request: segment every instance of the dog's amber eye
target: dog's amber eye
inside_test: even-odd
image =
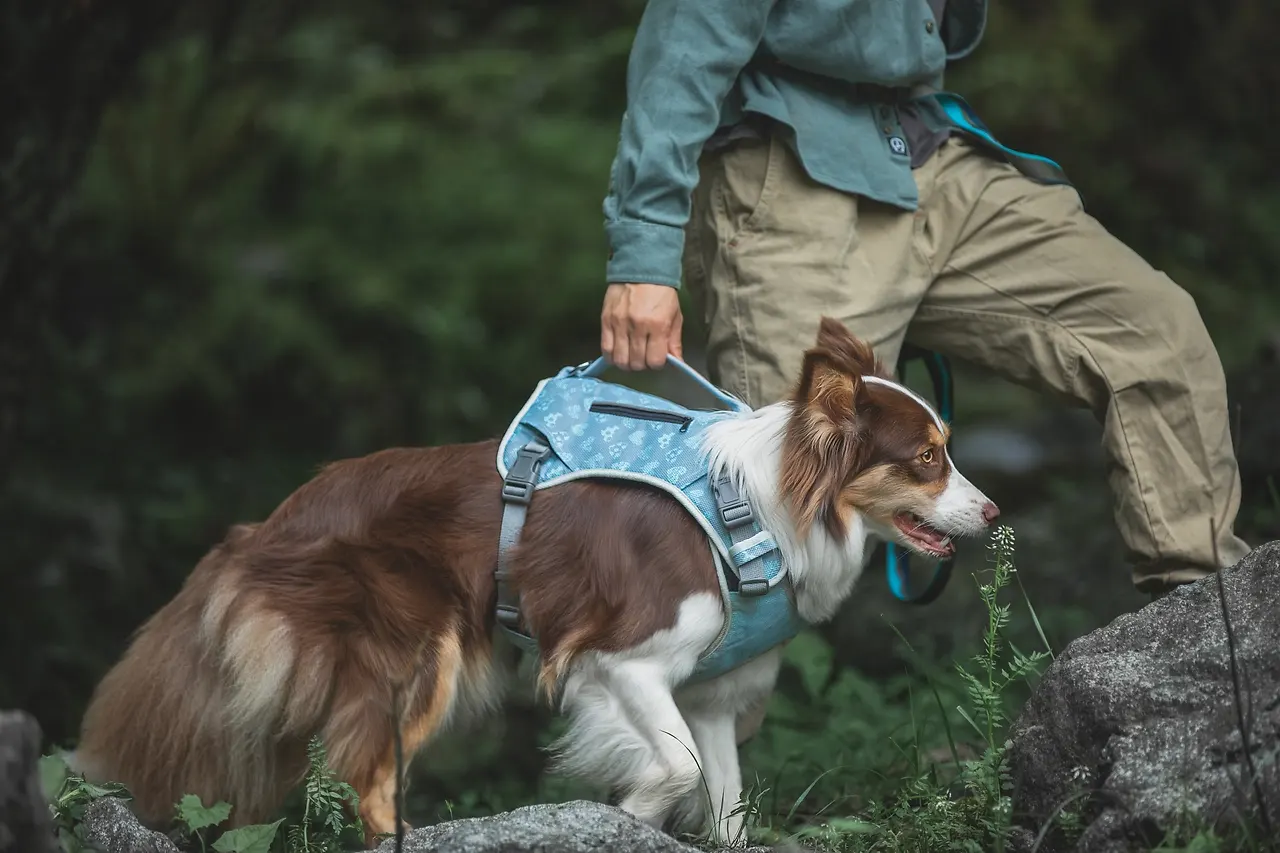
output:
[[[932,449],[927,450],[919,456],[919,460],[924,464],[929,464],[933,461],[934,453]]]

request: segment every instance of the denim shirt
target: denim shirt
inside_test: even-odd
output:
[[[940,86],[946,62],[967,55],[979,44],[986,21],[987,0],[947,0],[943,22],[936,21],[929,0],[649,0],[636,34],[628,66],[627,102],[604,210],[609,249],[607,282],[643,282],[679,287],[684,235],[703,146],[719,128],[735,124],[749,114],[759,114],[782,124],[805,171],[819,183],[911,211],[919,200],[899,108],[878,86],[906,90],[916,86]]]

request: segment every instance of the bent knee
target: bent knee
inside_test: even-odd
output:
[[[1152,271],[1141,280],[1124,285],[1106,307],[1109,322],[1084,336],[1086,347],[1113,389],[1166,381],[1176,376],[1216,384],[1222,382],[1222,368],[1216,349],[1193,297],[1161,272]]]
[[[1133,327],[1147,344],[1154,348],[1160,347],[1177,352],[1188,349],[1201,350],[1213,347],[1196,300],[1191,294],[1162,273],[1153,270],[1140,280],[1127,284],[1115,303],[1116,318]]]

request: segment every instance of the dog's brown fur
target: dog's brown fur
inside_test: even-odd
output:
[[[99,684],[84,719],[76,763],[88,778],[125,783],[143,820],[163,825],[184,793],[233,803],[232,826],[266,820],[306,772],[305,744],[316,733],[323,737],[333,771],[355,788],[369,835],[394,831],[394,733],[398,724],[407,758],[451,722],[487,709],[501,695],[504,665],[494,657],[494,574],[501,510],[496,441],[433,448],[392,449],[330,465],[290,496],[261,524],[236,526],[203,558],[178,594],[140,629],[127,653]],[[553,690],[579,653],[626,650],[675,623],[680,603],[698,592],[719,595],[719,582],[703,530],[672,497],[649,487],[610,481],[574,481],[537,493],[511,563],[526,625],[539,639],[542,684]],[[801,531],[818,522],[839,537],[853,512],[888,513],[906,497],[935,493],[946,480],[946,469],[922,461],[921,453],[946,443],[928,412],[903,395],[862,380],[885,372],[866,346],[835,321],[824,320],[815,346],[806,356],[781,450],[779,495]],[[393,695],[402,690],[402,717],[393,719]]]
[[[495,441],[446,448],[392,449],[331,465],[291,496],[262,524],[237,526],[200,562],[178,595],[143,626],[127,653],[99,684],[86,715],[76,759],[90,776],[126,783],[141,817],[163,824],[183,793],[234,803],[233,826],[265,820],[306,772],[305,744],[314,733],[323,734],[333,770],[360,794],[362,817],[372,832],[392,832],[394,783],[392,690],[398,683],[406,689],[402,725],[405,754],[410,756],[449,719],[493,698],[498,688],[492,657],[495,546],[501,511]],[[645,486],[577,481],[538,494],[513,561],[523,612],[544,653],[544,681],[552,685],[576,652],[623,649],[674,623],[678,602],[697,590],[715,591],[719,586],[703,532],[676,502]],[[597,531],[595,536],[565,535],[567,531]]]

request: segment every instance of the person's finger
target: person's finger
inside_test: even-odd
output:
[[[682,329],[683,323],[682,312],[677,309],[669,336],[668,341],[668,351],[674,356],[683,360],[682,347]]]
[[[645,366],[652,370],[662,369],[666,362],[666,357],[669,347],[669,335],[659,333],[650,333],[647,339],[644,356]]]
[[[632,348],[628,324],[624,321],[615,321],[614,328],[614,337],[610,360],[614,366],[625,370],[630,368],[629,362]]]
[[[610,318],[602,316],[601,327],[600,350],[603,355],[609,356],[614,348],[615,338]]]
[[[615,285],[609,285],[606,289],[603,301],[600,320],[601,326],[600,348],[603,355],[610,358],[615,345],[617,323],[618,305],[624,291]]]
[[[628,366],[630,370],[640,371],[645,369],[646,363],[646,350],[649,336],[642,326],[633,322],[628,324]]]

